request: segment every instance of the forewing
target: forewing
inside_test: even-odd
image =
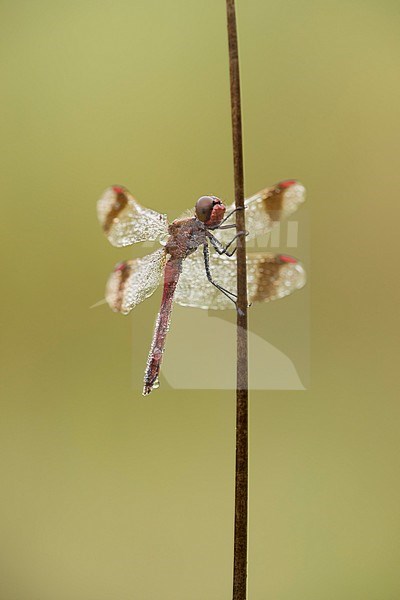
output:
[[[187,209],[176,218],[177,221],[188,219],[193,217],[195,213],[194,207]]]
[[[301,264],[295,259],[290,256],[265,253],[248,254],[247,261],[248,299],[250,303],[257,301],[269,301],[281,298],[304,286],[306,279],[305,272]],[[207,279],[202,251],[198,250],[183,261],[183,268],[175,295],[175,301],[181,305],[207,309],[219,309],[234,308],[234,304],[214,286]],[[213,280],[231,292],[236,293],[236,257],[222,257],[212,252],[210,256],[210,269]]]
[[[249,198],[245,200],[246,212],[245,210],[246,229],[249,233],[247,239],[251,239],[269,233],[274,225],[290,216],[305,200],[305,188],[301,183],[295,180],[288,180],[279,183],[272,187],[266,188]],[[224,243],[228,243],[233,237],[232,230],[217,230],[215,232],[217,238]],[[226,214],[235,209],[235,205],[233,204],[226,208]],[[226,222],[229,223],[234,223],[234,216]]]
[[[117,264],[107,283],[106,290],[106,299],[113,311],[127,314],[138,304],[153,294],[159,284],[163,271],[166,260],[166,254],[164,249],[160,249],[144,257],[127,261]]]
[[[97,212],[100,223],[107,237],[111,244],[118,247],[127,246],[137,242],[148,241],[153,241],[167,234],[168,230],[168,226],[166,216],[150,209],[142,207],[133,197],[126,188],[119,186],[112,186],[106,190],[100,199],[97,204]]]

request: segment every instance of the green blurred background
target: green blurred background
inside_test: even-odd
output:
[[[166,383],[147,400],[140,395],[140,383],[159,299],[156,295],[124,319],[104,306],[90,311],[88,307],[102,297],[107,272],[128,253],[111,248],[99,229],[94,204],[105,186],[124,183],[142,203],[175,217],[206,191],[232,198],[231,134],[224,2],[209,1],[1,1],[2,241],[1,473],[0,600],[218,600],[231,598],[235,394],[230,391],[175,391]],[[311,384],[307,390],[254,392],[251,397],[250,464],[249,599],[256,600],[394,600],[400,598],[399,537],[398,275],[395,248],[398,237],[400,172],[399,165],[399,3],[392,1],[252,1],[238,3],[244,121],[246,188],[249,194],[282,178],[297,177],[306,184],[311,218],[312,286],[280,304],[252,308],[251,329],[273,332],[275,345],[284,349],[296,330],[286,325],[308,317],[303,300],[310,291]],[[197,355],[194,342],[189,347],[195,365],[206,374],[208,360],[219,360],[220,341],[213,339],[207,355]],[[308,344],[302,342],[296,354],[309,354]]]

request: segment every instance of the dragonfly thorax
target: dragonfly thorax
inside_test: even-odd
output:
[[[168,230],[170,235],[166,244],[165,248],[168,254],[174,259],[184,259],[196,250],[198,247],[206,242],[206,227],[194,217],[190,218],[173,221],[169,226]]]

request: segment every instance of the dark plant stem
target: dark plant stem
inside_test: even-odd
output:
[[[235,481],[235,514],[234,537],[233,593],[232,600],[246,600],[247,576],[247,530],[248,508],[248,354],[247,309],[246,238],[242,235],[237,238],[237,380],[236,403],[236,458]],[[236,214],[236,221],[237,233],[245,231],[244,188],[240,88],[238,45],[237,36],[235,5],[234,0],[226,0],[229,53],[231,106],[232,121],[235,200],[236,208],[240,209]]]

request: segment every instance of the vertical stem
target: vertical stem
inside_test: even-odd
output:
[[[236,458],[235,481],[235,515],[234,538],[233,593],[232,600],[246,600],[247,576],[247,529],[248,507],[248,378],[247,301],[246,246],[245,236],[239,236],[237,244],[237,307],[237,380],[236,403]],[[226,0],[229,53],[231,105],[233,144],[235,199],[236,208],[243,208],[236,213],[236,220],[237,232],[245,231],[244,186],[241,111],[239,65],[235,4],[234,0]]]

